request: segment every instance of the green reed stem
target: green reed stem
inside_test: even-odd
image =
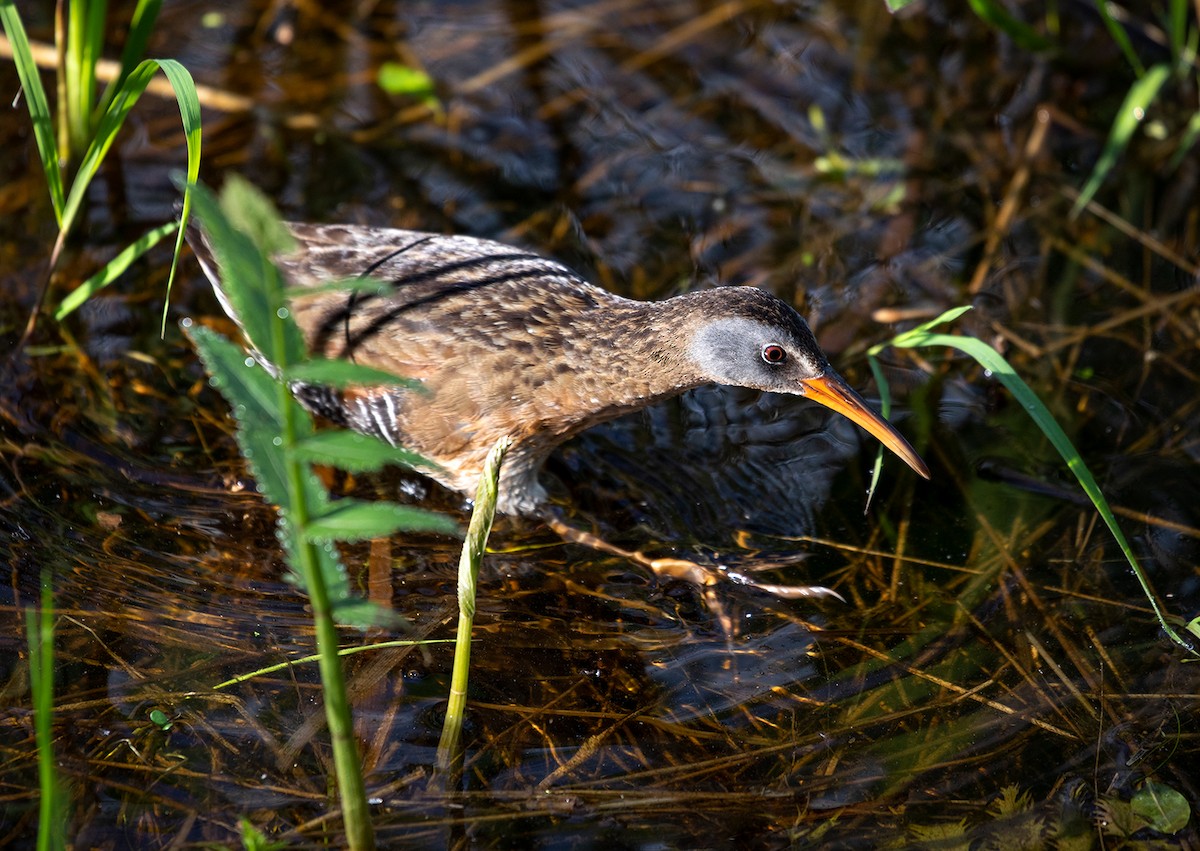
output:
[[[53,590],[49,572],[44,569],[41,578],[40,610],[26,609],[26,627],[36,743],[38,756],[39,790],[39,817],[37,841],[37,851],[59,851],[66,848],[65,802],[54,756],[52,723],[54,694],[53,679],[55,657],[54,648],[54,609]]]
[[[465,711],[468,683],[471,646],[471,634],[476,607],[476,593],[479,570],[494,518],[500,467],[512,440],[506,437],[498,441],[489,453],[477,490],[474,508],[460,557],[458,582],[459,614],[450,693],[437,753],[438,769],[445,770],[452,765],[458,753],[458,747]]]

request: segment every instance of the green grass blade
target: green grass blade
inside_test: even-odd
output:
[[[81,209],[90,183],[124,123],[129,112],[143,93],[153,75],[161,69],[172,84],[179,104],[187,138],[189,187],[198,173],[200,156],[200,117],[198,97],[190,74],[177,61],[148,59],[139,64],[116,95],[96,128],[96,133],[84,157],[66,200],[52,259],[56,259]],[[183,240],[182,227],[177,237],[175,258],[172,263],[171,281],[174,275]],[[190,210],[190,192],[185,195],[185,214]]]
[[[1075,217],[1087,206],[1129,143],[1133,135],[1170,74],[1170,66],[1164,63],[1153,66],[1132,85],[1117,114],[1102,152],[1085,185],[1071,210],[1070,217]]]
[[[472,626],[476,608],[476,592],[479,569],[494,518],[500,469],[512,440],[506,437],[498,441],[488,455],[476,494],[475,505],[460,557],[458,587],[460,613],[458,623],[450,693],[437,753],[438,768],[445,771],[454,763],[458,750],[458,742],[464,717],[468,684]]]
[[[1144,76],[1145,68],[1136,52],[1125,28],[1114,18],[1109,9],[1109,4],[1103,0],[1093,0],[1094,4],[1110,35],[1120,48],[1138,77]]]
[[[40,794],[37,851],[58,851],[66,847],[66,802],[58,774],[53,745],[53,725],[54,621],[55,617],[52,585],[49,572],[42,570],[40,610],[26,609],[26,631],[31,692],[33,697],[34,726],[37,749]]]
[[[1183,56],[1185,42],[1187,38],[1188,4],[1187,0],[1170,0],[1168,11],[1167,28],[1171,46],[1173,60],[1178,63]],[[1200,18],[1200,8],[1197,13]]]
[[[1192,652],[1196,652],[1191,643],[1183,639],[1169,623],[1154,591],[1116,520],[1110,507],[1090,471],[1068,437],[1038,397],[995,349],[978,339],[952,335],[908,332],[892,342],[899,347],[949,347],[965,353],[998,378],[1014,396],[1060,454],[1105,522],[1126,558],[1162,628],[1173,641]]]
[[[1200,109],[1192,114],[1183,132],[1180,142],[1167,167],[1167,172],[1173,172],[1180,166],[1200,137]]]
[[[868,360],[869,366],[874,377],[881,401],[881,416],[886,420],[890,417],[891,408],[890,385],[886,378],[875,354],[868,354]],[[868,513],[881,476],[884,456],[884,448],[881,443],[877,448],[867,491],[867,498],[864,507],[864,516]]]
[[[69,161],[75,162],[91,141],[96,92],[96,67],[102,52],[107,6],[106,0],[87,0],[87,2],[68,2],[69,18],[64,68],[65,110]]]
[[[66,296],[59,305],[53,316],[60,322],[98,291],[119,278],[132,264],[166,236],[176,231],[179,223],[172,221],[151,230],[123,250],[99,271]]]
[[[198,180],[201,156],[202,126],[199,99],[192,76],[183,65],[174,60],[164,59],[158,61],[158,65],[171,84],[179,106],[182,124],[185,134],[187,153],[186,185],[174,252],[166,290],[159,334],[165,335],[169,302],[185,240],[186,228],[192,205],[192,188]]]
[[[119,75],[107,85],[98,109],[102,113],[107,110],[116,93],[144,55],[148,43],[162,5],[162,0],[139,0],[131,17],[129,27],[121,57]]]
[[[889,346],[905,347],[905,341],[922,337],[936,326],[952,322],[973,308],[968,305],[951,309],[932,319],[896,336],[891,340],[872,346],[867,353],[868,363],[876,382],[881,402],[881,412],[884,419],[888,419],[891,411],[890,385],[883,372],[877,356]],[[868,512],[880,479],[884,456],[884,448],[881,443],[877,448],[868,489],[864,515]]]
[[[249,671],[213,685],[212,690],[219,690],[280,671],[303,665],[319,662],[319,654],[310,654]],[[339,657],[346,657],[372,651],[397,648],[449,643],[455,639],[405,639],[401,640],[392,640],[339,648],[338,653]]]
[[[81,209],[89,186],[129,112],[141,96],[157,68],[157,64],[149,60],[142,64],[126,83],[100,122],[95,135],[80,165],[65,203],[58,243],[55,248],[56,255],[66,235],[70,232]]]
[[[26,32],[12,0],[0,0],[0,21],[13,49],[14,61],[32,123],[42,169],[47,183],[58,226],[62,225],[65,200],[63,177],[59,163],[53,120],[37,66],[33,58]]]
[[[996,0],[967,0],[970,6],[977,16],[994,28],[1004,33],[1018,45],[1024,49],[1036,52],[1047,50],[1053,46],[1051,42],[1022,21],[1014,17]]]

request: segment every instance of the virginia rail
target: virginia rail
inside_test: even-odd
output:
[[[514,441],[502,469],[498,508],[503,513],[540,516],[566,537],[628,556],[661,572],[711,585],[711,576],[690,562],[649,558],[613,547],[571,527],[546,508],[539,472],[549,453],[581,430],[708,382],[805,396],[844,415],[874,435],[925,479],[929,469],[900,434],[873,411],[832,368],[804,320],[786,303],[756,288],[727,286],[692,292],[655,303],[622,298],[587,283],[558,263],[494,241],[400,230],[339,225],[290,224],[298,249],[276,260],[289,284],[299,290],[291,299],[292,313],[312,350],[331,358],[345,358],[421,382],[426,393],[395,386],[338,391],[318,386],[292,386],[297,398],[309,409],[333,421],[412,449],[440,466],[427,474],[460,494],[473,494],[488,450],[503,435]],[[388,284],[386,293],[323,287],[327,282],[365,276]],[[202,240],[192,240],[200,261],[227,310],[214,260]]]

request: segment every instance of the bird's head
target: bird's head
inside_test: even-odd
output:
[[[723,287],[701,292],[693,315],[698,317],[688,345],[688,356],[703,378],[716,383],[804,396],[842,414],[872,434],[922,476],[929,479],[929,469],[904,438],[892,425],[871,410],[862,398],[832,368],[808,326],[795,310],[775,297],[753,287]]]

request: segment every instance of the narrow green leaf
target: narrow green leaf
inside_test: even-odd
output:
[[[57,223],[61,228],[65,203],[64,185],[55,137],[53,120],[37,66],[33,58],[26,32],[12,0],[0,0],[0,19],[13,50],[13,58],[32,123],[42,169],[47,183]]]
[[[319,516],[314,516],[303,531],[308,540],[319,542],[332,541],[345,541],[350,542],[384,537],[401,530],[455,534],[458,528],[448,517],[419,509],[388,502],[368,502],[346,498],[332,502]]]
[[[101,54],[107,8],[107,0],[92,0],[88,2],[72,2],[67,4],[68,16],[62,85],[64,97],[60,105],[60,117],[66,129],[67,143],[66,151],[60,148],[60,154],[72,161],[78,158],[91,141],[96,88],[95,68]]]
[[[896,336],[893,340],[875,346],[870,349],[870,353],[877,354],[888,346],[906,347],[907,341],[918,338],[923,338],[932,328],[955,321],[961,316],[973,309],[971,305],[967,305],[950,309],[932,319]]]
[[[120,69],[117,77],[108,84],[100,101],[100,112],[106,111],[116,93],[143,56],[161,8],[162,0],[139,0],[130,19],[129,27],[121,57]]]
[[[994,348],[975,338],[941,334],[915,334],[911,332],[892,342],[899,347],[932,347],[944,346],[964,352],[993,374],[1013,394],[1063,458],[1108,527],[1129,563],[1164,631],[1176,643],[1194,653],[1192,645],[1184,640],[1169,623],[1146,576],[1089,469],[1061,427],[1036,395]]]
[[[1189,33],[1188,23],[1188,0],[1170,0],[1168,12],[1168,22],[1167,26],[1170,39],[1172,59],[1177,63],[1181,61],[1184,51],[1184,45]]]
[[[1145,68],[1136,52],[1125,28],[1110,12],[1109,3],[1104,0],[1092,0],[1112,39],[1120,48],[1137,76],[1142,76],[1145,72]]]
[[[868,363],[876,383],[881,402],[881,416],[886,420],[890,417],[891,407],[890,385],[885,376],[874,351],[877,347],[873,347],[872,351],[868,353]],[[877,448],[868,485],[866,501],[864,507],[864,516],[868,513],[882,473],[884,448],[881,443]]]
[[[1129,143],[1133,135],[1170,74],[1170,65],[1163,63],[1152,67],[1132,85],[1117,113],[1108,138],[1093,170],[1071,210],[1070,217],[1076,217],[1089,203]]]
[[[202,125],[199,99],[193,79],[185,67],[174,60],[159,60],[159,66],[172,86],[180,112],[187,148],[187,180],[174,251],[166,289],[159,333],[165,335],[166,324],[170,297],[185,239],[187,222],[191,212],[192,196],[191,188],[198,179],[201,156],[202,138]],[[152,27],[159,3],[154,2],[154,14],[149,22]],[[138,12],[145,16],[151,14],[139,4]],[[135,19],[141,20],[136,12]]]
[[[54,314],[55,319],[61,321],[85,302],[98,291],[119,278],[131,265],[165,237],[178,229],[178,222],[171,221],[148,232],[123,250],[99,271],[65,297]]]
[[[1167,172],[1174,172],[1186,158],[1200,136],[1200,109],[1191,115],[1182,135],[1179,143],[1171,158],[1167,167]]]
[[[319,662],[319,654],[310,654],[254,669],[211,686],[213,690],[220,690],[280,671],[299,666]],[[338,657],[346,657],[379,650],[407,647],[451,643],[455,639],[404,639],[373,642],[369,644],[339,647],[337,653]],[[400,620],[394,612],[384,609],[393,620]]]
[[[1047,50],[1053,46],[1051,42],[1022,21],[1014,17],[996,0],[967,0],[970,6],[977,16],[994,28],[1004,33],[1023,49],[1037,52]]]
[[[889,11],[894,14],[895,13],[902,10],[917,0],[886,0],[886,5]]]
[[[280,395],[278,382],[238,346],[214,331],[200,326],[185,329],[211,375],[213,383],[228,400],[238,424],[237,437],[240,449],[246,458],[260,493],[269,501],[286,510],[292,507],[291,473],[286,453],[282,451],[282,434],[285,419],[290,416],[298,439],[306,439],[312,432],[312,420],[289,395]],[[313,475],[309,474],[300,479],[305,498],[313,510],[319,510],[328,503],[328,495]],[[279,408],[281,398],[291,412]]]
[[[57,249],[67,233],[72,230],[77,216],[80,211],[90,183],[111,146],[127,115],[140,97],[157,69],[157,64],[150,59],[140,64],[128,79],[125,86],[117,93],[112,104],[98,125],[95,134],[78,170],[65,203]]]
[[[299,460],[332,466],[353,473],[376,471],[390,465],[400,466],[408,468],[436,469],[436,465],[416,453],[401,447],[394,447],[374,437],[342,429],[330,429],[315,434],[295,447],[295,455]]]
[[[324,385],[344,389],[352,387],[396,386],[418,388],[422,386],[420,382],[400,377],[385,371],[342,360],[327,359],[315,357],[291,367],[285,373],[287,381],[300,381],[312,384]]]

